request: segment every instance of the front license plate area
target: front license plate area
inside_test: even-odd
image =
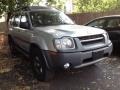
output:
[[[93,51],[93,58],[94,60],[102,58],[104,54],[104,51]]]

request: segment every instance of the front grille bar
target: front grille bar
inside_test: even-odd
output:
[[[98,41],[99,40],[103,40],[104,38],[105,37],[100,37],[98,38],[91,39],[85,40],[81,40],[82,43],[89,42]]]
[[[104,35],[100,34],[98,35],[93,35],[89,36],[79,37],[80,42],[84,45],[94,44],[96,43],[100,43],[103,42],[101,43],[105,42],[105,40]]]

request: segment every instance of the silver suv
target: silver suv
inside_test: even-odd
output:
[[[112,44],[106,31],[104,31],[104,30],[86,26],[77,25],[63,13],[57,10],[52,8],[39,6],[40,7],[34,6],[30,6],[32,7],[27,7],[23,8],[20,12],[15,12],[15,13],[11,18],[9,21],[9,32],[8,37],[11,53],[14,56],[16,53],[16,51],[20,51],[26,55],[29,56],[32,63],[32,68],[34,72],[34,74],[38,79],[43,81],[51,79],[53,76],[55,71],[60,69],[69,70],[75,69],[90,65],[102,60],[103,60],[111,54],[112,50]]]

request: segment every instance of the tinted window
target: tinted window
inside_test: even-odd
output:
[[[20,23],[20,27],[25,29],[29,29],[29,23],[27,15],[22,15],[21,18]]]
[[[108,21],[106,22],[108,22],[106,26],[106,27],[111,28],[113,28],[120,27],[120,19],[116,18],[112,18],[114,19],[108,19]]]
[[[31,12],[30,15],[33,27],[34,25],[34,27],[41,26],[50,25],[54,25],[69,24],[74,24],[71,19],[69,19],[64,13],[49,11],[38,11],[36,12]]]
[[[104,28],[106,20],[104,19],[99,19],[101,20],[96,20],[86,25],[89,26],[101,28]]]
[[[13,23],[13,26],[18,27],[19,27],[20,21],[20,15],[15,15]]]

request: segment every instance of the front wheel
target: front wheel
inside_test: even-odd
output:
[[[33,52],[32,50],[31,60],[32,58],[32,63],[34,74],[34,75],[38,80],[43,81],[47,81],[53,78],[54,74],[54,72],[49,70],[46,65],[46,63],[42,54],[40,51],[41,50],[37,48],[34,48]]]

